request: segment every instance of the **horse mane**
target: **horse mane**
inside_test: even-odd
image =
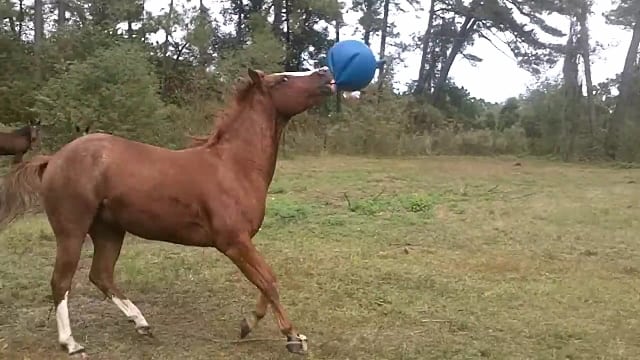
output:
[[[217,112],[213,119],[214,124],[211,133],[207,136],[188,135],[189,141],[187,148],[190,148],[207,145],[212,145],[218,142],[224,132],[233,122],[238,111],[243,108],[254,93],[256,87],[254,82],[249,77],[241,77],[236,83],[233,88],[231,96],[227,100],[227,106]]]

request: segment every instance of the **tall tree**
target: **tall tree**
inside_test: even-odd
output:
[[[371,37],[381,31],[382,27],[381,10],[383,1],[379,0],[353,0],[351,9],[362,14],[358,21],[363,30],[363,41],[367,46],[371,46]]]
[[[634,0],[622,0],[617,7],[608,14],[607,19],[611,24],[617,25],[632,29],[632,36],[625,60],[620,79],[620,84],[618,90],[619,94],[617,99],[615,108],[610,121],[608,122],[607,133],[604,145],[605,149],[605,153],[610,159],[615,159],[620,146],[619,134],[628,116],[632,101],[633,82],[635,67],[638,61],[638,50],[640,43],[640,1]]]
[[[58,11],[57,25],[59,29],[63,28],[65,26],[66,22],[67,1],[68,0],[57,0],[58,7],[57,11]]]
[[[36,67],[35,72],[37,80],[42,80],[43,75],[42,54],[44,39],[45,36],[44,31],[44,9],[43,11],[44,4],[43,0],[34,0],[34,37],[35,53]]]
[[[591,56],[590,33],[587,21],[593,4],[591,0],[580,0],[579,10],[577,14],[577,19],[580,29],[577,43],[584,65],[584,72],[586,85],[587,103],[588,108],[587,111],[589,131],[592,142],[594,137],[594,124],[596,120],[594,93],[594,87],[592,79],[591,66]]]
[[[561,154],[563,160],[567,161],[572,154],[577,130],[577,122],[581,115],[579,110],[580,90],[580,86],[578,80],[579,73],[578,68],[578,57],[579,53],[578,44],[578,32],[579,24],[573,16],[570,22],[570,29],[568,38],[565,49],[565,54],[563,68],[563,101],[564,99],[562,118],[562,132],[560,140]]]
[[[429,64],[433,65],[433,61],[429,61],[429,58],[434,56],[435,52],[430,50],[430,47],[434,42],[432,38],[433,27],[437,0],[431,0],[428,15],[427,27],[421,39],[421,61],[419,66],[417,83],[414,92],[415,95],[422,95],[427,88],[429,92],[431,88],[430,79],[427,79]]]
[[[391,0],[384,0],[383,11],[382,23],[380,43],[379,58],[382,60],[384,60],[386,56],[386,45],[387,37],[389,30],[389,8]],[[385,77],[385,62],[381,61],[379,69],[378,82],[378,101],[380,101]]]
[[[549,44],[541,41],[535,31],[526,27],[532,27],[549,35],[558,36],[563,35],[561,31],[551,26],[541,17],[542,13],[557,9],[557,5],[542,1],[500,0],[472,0],[468,5],[454,0],[433,1],[430,11],[427,28],[422,39],[422,59],[415,91],[419,94],[428,88],[428,84],[433,81],[432,97],[434,102],[441,105],[444,100],[445,89],[450,71],[456,58],[461,55],[472,62],[482,61],[477,56],[464,52],[478,36],[492,42],[499,38],[493,35],[498,32],[510,33],[512,40],[504,41],[523,67],[535,72],[541,67],[554,62],[554,52],[560,49],[560,44]],[[526,18],[527,22],[518,21],[516,15]]]

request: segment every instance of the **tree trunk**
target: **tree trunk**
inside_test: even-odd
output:
[[[284,0],[285,9],[285,19],[284,17],[285,27],[285,71],[297,71],[293,52],[293,48],[291,42],[291,30],[290,17],[291,9],[289,0]]]
[[[339,113],[341,112],[342,91],[336,91],[336,112]],[[340,33],[341,23],[339,19],[337,22],[336,20],[336,29],[335,40],[337,44],[340,40]]]
[[[455,59],[462,49],[472,32],[477,22],[477,21],[472,15],[468,15],[457,34],[449,53],[440,70],[439,76],[434,87],[434,104],[440,105],[444,100],[443,92],[445,84],[452,66]]]
[[[203,73],[206,73],[206,69],[210,62],[209,49],[206,44],[199,44],[198,52],[199,54],[198,58],[198,62],[202,69]],[[199,15],[202,21],[208,18],[208,9],[204,6],[203,0],[199,0]],[[202,26],[202,24],[199,25]]]
[[[133,25],[133,21],[130,17],[130,19],[127,19],[127,37],[130,39],[132,39],[134,34]]]
[[[381,61],[385,59],[387,32],[388,34],[388,20],[389,12],[390,0],[384,0],[383,11],[383,22],[381,31],[380,48],[380,53],[379,57]],[[385,65],[384,61],[380,63],[378,71],[378,89],[377,100],[379,104],[382,96],[382,91],[384,83],[385,77]]]
[[[283,20],[283,0],[273,0],[273,6],[274,16],[272,26],[272,30],[274,34],[278,39],[282,39],[283,31],[282,32]]]
[[[363,26],[363,42],[369,47],[371,44],[371,37],[375,32],[372,22],[368,22],[368,24]],[[366,0],[363,4],[364,9],[363,10],[363,17],[373,18],[373,10],[379,0]]]
[[[67,6],[66,1],[68,0],[58,0],[58,10],[57,25],[58,29],[61,29],[65,26],[66,22],[66,14]]]
[[[640,13],[636,13],[636,21],[634,25],[632,38],[630,44],[625,60],[624,67],[621,76],[621,80],[619,88],[619,93],[614,111],[611,119],[608,124],[607,134],[604,142],[605,155],[614,160],[619,147],[619,132],[626,118],[629,102],[631,98],[631,94],[633,79],[634,66],[637,60],[638,48],[640,44]]]
[[[44,38],[44,29],[43,6],[43,0],[34,0],[34,36],[35,54],[36,70],[35,75],[37,80],[39,81],[43,80],[41,59],[42,54],[41,49],[43,44]]]
[[[143,43],[146,43],[147,41],[147,33],[144,25],[146,20],[145,15],[145,0],[142,0],[141,3],[141,21],[143,25],[141,29],[142,34],[141,35]]]
[[[244,15],[243,11],[239,11],[237,14],[236,25],[236,42],[238,47],[242,47],[241,46],[244,41],[244,35],[243,24],[245,23],[244,19]]]
[[[421,61],[419,69],[418,79],[414,91],[414,95],[422,95],[427,87],[427,62],[429,57],[429,53],[431,38],[431,34],[433,25],[436,0],[432,0],[430,6],[427,27],[423,36],[422,43],[422,48]]]
[[[169,52],[169,40],[171,36],[171,31],[173,18],[174,4],[174,0],[170,0],[167,20],[167,24],[165,24],[165,37],[163,45],[163,67],[164,71],[163,82],[163,92],[166,96],[168,77],[171,63],[168,56]]]
[[[11,16],[8,17],[10,28],[10,30],[14,36],[14,37],[18,38],[18,34],[17,32],[15,19]]]
[[[41,46],[42,42],[44,39],[44,30],[43,7],[43,0],[34,0],[34,40],[36,47]]]
[[[577,61],[578,57],[577,39],[578,35],[576,29],[578,25],[575,18],[571,18],[570,30],[566,46],[566,52],[563,67],[563,91],[564,99],[562,119],[562,130],[560,141],[561,156],[563,161],[567,161],[571,158],[575,141],[577,129],[577,120],[580,116],[577,105],[579,100],[578,67]]]
[[[591,70],[590,53],[590,48],[589,29],[587,24],[587,20],[589,9],[589,4],[585,1],[584,1],[579,12],[578,19],[580,28],[579,37],[579,50],[583,59],[584,65],[584,72],[586,84],[588,113],[588,123],[591,140],[592,142],[594,139],[594,126],[596,114],[595,113],[595,107],[593,95],[594,93]]]
[[[18,39],[22,39],[22,35],[24,20],[24,0],[20,0],[19,2],[18,21]]]

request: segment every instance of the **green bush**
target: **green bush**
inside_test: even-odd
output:
[[[83,61],[69,64],[68,70],[57,77],[51,78],[38,93],[35,108],[42,123],[50,126],[50,131],[43,142],[47,148],[56,147],[71,140],[75,134],[72,130],[76,123],[91,124],[92,129],[126,136],[133,139],[162,144],[166,133],[170,135],[175,131],[168,131],[168,114],[158,92],[159,86],[152,64],[146,60],[147,56],[143,45],[132,42],[123,42],[113,47],[99,50]]]

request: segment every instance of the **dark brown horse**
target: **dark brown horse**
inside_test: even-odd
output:
[[[306,336],[297,333],[280,301],[274,272],[251,242],[263,222],[267,191],[274,175],[279,141],[284,127],[290,118],[320,103],[336,90],[330,71],[323,68],[305,73],[282,73],[266,75],[262,71],[248,70],[249,77],[239,87],[208,138],[187,149],[171,150],[100,133],[82,136],[67,144],[53,155],[37,157],[16,167],[5,179],[0,194],[0,221],[8,223],[34,206],[40,200],[56,238],[57,250],[51,285],[56,314],[59,342],[71,354],[84,355],[84,347],[73,338],[69,320],[68,295],[78,263],[85,234],[89,233],[93,241],[94,253],[89,278],[134,324],[140,334],[150,334],[149,325],[141,312],[114,283],[114,268],[127,232],[146,239],[191,246],[214,247],[230,259],[259,290],[256,308],[241,321],[241,338],[248,335],[271,306],[281,332],[287,339],[286,348],[292,353],[305,353],[307,348]]]
[[[80,126],[76,124],[74,128],[76,133],[76,136],[82,136],[86,135],[90,133],[91,125],[87,125],[84,129],[80,127]]]
[[[25,153],[31,149],[33,143],[37,141],[39,137],[40,127],[40,121],[36,122],[36,123],[24,126],[9,133],[0,132],[0,155],[14,155],[12,163],[15,164],[22,162],[22,159]]]

